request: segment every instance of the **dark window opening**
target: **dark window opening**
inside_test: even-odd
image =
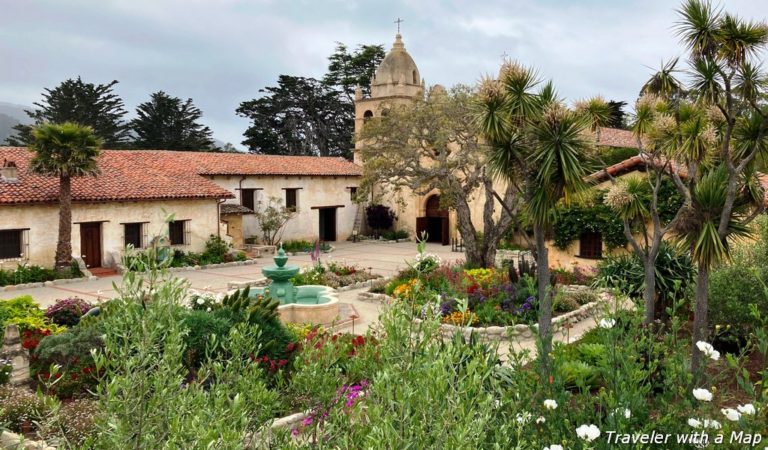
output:
[[[598,232],[585,232],[580,235],[579,256],[585,258],[602,258],[602,235]]]
[[[142,223],[125,223],[124,226],[124,244],[126,247],[131,244],[134,248],[138,249],[143,247],[142,236],[143,236],[142,229]]]
[[[177,220],[169,223],[169,237],[171,245],[189,245],[188,236],[188,220]]]
[[[357,187],[351,187],[350,190],[350,199],[352,202],[356,201],[357,197]]]
[[[285,190],[286,197],[285,200],[285,208],[295,211],[297,210],[297,201],[298,189],[294,188],[290,188]]]
[[[418,84],[417,73],[415,70],[412,73],[413,80],[413,84]]]
[[[255,210],[255,200],[257,189],[241,189],[241,205],[252,210]]]
[[[23,234],[24,230],[0,230],[0,259],[4,259],[21,258],[23,255]]]
[[[369,110],[366,110],[363,115],[364,121],[367,121],[373,117],[373,112]]]

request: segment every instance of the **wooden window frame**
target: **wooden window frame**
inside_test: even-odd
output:
[[[603,245],[602,233],[597,231],[595,232],[583,232],[579,238],[579,252],[578,257],[588,259],[603,259],[602,249]]]
[[[20,229],[6,229],[0,230],[0,233],[18,234],[18,255],[15,251],[13,256],[0,256],[0,261],[19,261],[27,259],[29,248],[29,228],[22,228]]]
[[[285,208],[294,212],[299,212],[299,190],[302,188],[283,188],[285,191]],[[293,205],[289,205],[289,192],[293,192]]]
[[[184,220],[176,220],[172,222],[169,222],[169,235],[168,235],[171,246],[186,246],[190,245],[190,224],[191,220],[186,219]],[[176,232],[173,232],[171,227],[178,223],[182,223],[181,224],[182,243],[174,242],[173,235]]]
[[[142,249],[147,247],[148,241],[147,230],[148,226],[148,222],[126,222],[121,224],[123,227],[123,237],[124,247],[128,248],[127,247],[129,243],[126,241],[127,235],[126,231],[126,227],[130,225],[139,225],[139,236],[138,234],[139,242],[140,246],[134,246],[135,249]]]

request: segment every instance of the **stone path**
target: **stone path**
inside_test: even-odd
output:
[[[413,259],[416,253],[416,246],[414,242],[386,243],[365,241],[360,243],[340,242],[335,244],[335,251],[323,255],[321,259],[325,261],[340,261],[360,266],[383,276],[389,276],[405,266],[405,261]],[[91,302],[112,298],[115,294],[112,284],[121,282],[121,276],[110,276],[93,280],[55,286],[22,289],[0,292],[0,301],[22,295],[31,295],[41,306],[46,307],[54,303],[56,299],[72,296],[77,296]],[[272,264],[272,257],[267,256],[257,259],[257,264],[251,265],[177,272],[176,276],[187,279],[193,289],[215,293],[227,291],[227,283],[234,281],[250,281],[262,278],[261,267]],[[445,260],[463,259],[463,253],[452,253],[449,246],[442,246],[438,244],[427,244],[427,252],[436,254]],[[310,255],[298,255],[289,257],[289,263],[301,266],[311,265]]]

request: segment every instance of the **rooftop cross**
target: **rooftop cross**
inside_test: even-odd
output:
[[[398,17],[396,21],[393,22],[397,24],[397,33],[400,34],[400,24],[405,21],[404,20]]]
[[[509,56],[505,50],[501,55],[500,55],[503,60],[506,60],[508,57]]]

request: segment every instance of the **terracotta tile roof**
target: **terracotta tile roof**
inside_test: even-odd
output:
[[[137,152],[103,151],[98,162],[100,173],[97,177],[79,177],[72,180],[73,201],[115,201],[214,198],[233,198],[232,193],[203,177],[197,176],[190,178],[194,173],[182,164],[172,164],[170,159],[151,151],[141,155]],[[29,164],[33,154],[25,148],[17,147],[0,147],[0,160],[13,161],[18,167],[18,182],[0,182],[0,204],[18,204],[56,202],[58,198],[58,178],[38,175],[31,172]]]
[[[598,145],[613,147],[638,148],[638,144],[636,136],[631,131],[627,130],[611,128],[603,128],[600,129]]]
[[[220,206],[220,215],[236,215],[253,214],[254,211],[244,206],[237,204],[225,203]]]
[[[589,175],[585,178],[591,182],[600,182],[606,180],[608,176],[606,172],[612,176],[620,176],[628,172],[631,172],[645,166],[647,157],[639,155],[632,157]],[[768,206],[768,174],[758,173],[757,176],[764,191],[765,204]],[[670,165],[674,171],[677,171],[684,180],[688,173],[685,168],[681,168],[677,163],[671,161]],[[656,161],[656,164],[663,165],[666,160]]]
[[[362,167],[338,157],[273,156],[226,153],[182,152],[155,150],[104,150],[99,158],[100,175],[96,177],[85,177],[73,179],[73,201],[116,201],[203,198],[233,198],[233,194],[205,177],[212,175],[281,175],[328,176],[362,176]],[[22,147],[0,147],[0,160],[14,161],[19,168],[19,178],[17,183],[0,182],[0,204],[14,204],[48,202],[56,202],[58,197],[58,178],[37,175],[31,172],[28,166],[33,153]]]

